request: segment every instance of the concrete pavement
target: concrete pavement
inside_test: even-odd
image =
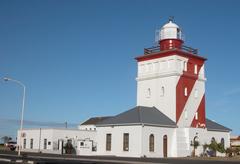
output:
[[[239,163],[240,164],[240,160],[234,160],[222,158],[208,158],[204,159],[200,158],[131,158],[119,157],[107,156],[109,157],[103,156],[87,156],[65,155],[44,154],[38,153],[24,153],[27,154],[23,157],[18,157],[16,153],[17,152],[11,152],[7,151],[1,152],[0,150],[0,159],[2,159],[1,163],[4,162],[8,162],[9,160],[13,161],[22,160],[29,163],[37,163],[41,164],[48,163],[60,163],[58,164],[67,163],[92,164],[187,164],[191,163],[200,164],[235,164]]]

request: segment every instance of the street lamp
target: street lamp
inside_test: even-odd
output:
[[[22,147],[21,141],[22,143],[21,139],[22,135],[23,123],[24,112],[25,100],[25,89],[26,91],[25,87],[26,88],[24,84],[21,82],[17,80],[5,77],[2,79],[5,81],[11,81],[16,83],[23,87],[23,96],[22,105],[21,116],[20,131],[19,145],[18,152],[18,156],[20,156],[21,152],[21,145]]]

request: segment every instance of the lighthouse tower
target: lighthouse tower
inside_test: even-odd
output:
[[[136,58],[138,66],[137,81],[137,105],[142,106],[155,107],[175,122],[180,127],[185,127],[205,128],[206,124],[205,111],[205,83],[206,79],[204,73],[204,63],[206,59],[198,55],[197,50],[183,45],[184,41],[182,36],[182,32],[179,26],[170,19],[169,22],[162,26],[159,33],[159,46],[144,49],[144,55],[137,57]]]

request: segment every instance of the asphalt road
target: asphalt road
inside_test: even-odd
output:
[[[64,155],[43,154],[37,153],[27,153],[22,157],[18,157],[16,152],[4,151],[0,151],[0,163],[15,163],[12,161],[16,161],[20,162],[20,160],[25,160],[23,161],[41,164],[67,164],[71,163],[76,164],[188,164],[192,163],[197,164],[240,164],[240,160],[218,160],[210,158],[209,159],[205,159],[193,158],[195,159],[189,158],[131,158],[117,157],[95,156],[86,157],[86,156]]]

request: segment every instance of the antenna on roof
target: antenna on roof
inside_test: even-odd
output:
[[[155,32],[155,38],[154,45],[157,46],[158,46],[160,38],[160,33],[161,29],[156,29]]]
[[[169,22],[172,21],[170,22],[174,22],[174,16],[169,16]]]

